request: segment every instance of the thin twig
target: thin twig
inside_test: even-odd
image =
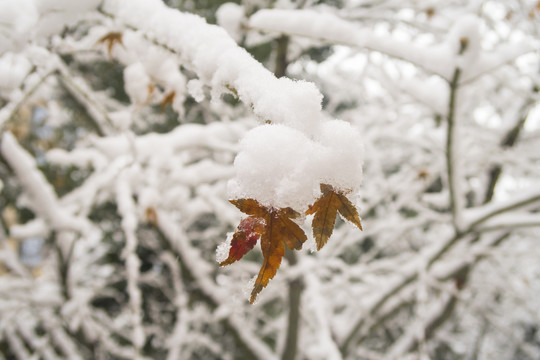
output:
[[[446,159],[447,177],[449,192],[450,209],[452,216],[452,221],[456,234],[460,234],[459,221],[459,205],[457,197],[458,196],[456,186],[455,161],[456,161],[455,154],[455,143],[454,141],[455,131],[456,96],[458,88],[458,84],[461,73],[461,69],[456,67],[450,85],[450,91],[448,108],[447,121],[446,153]]]

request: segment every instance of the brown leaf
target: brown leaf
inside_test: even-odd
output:
[[[155,208],[150,206],[145,209],[145,215],[146,221],[155,227],[159,226],[158,225],[158,216]]]
[[[338,212],[347,220],[354,224],[362,230],[359,214],[354,206],[346,196],[341,192],[337,191],[327,184],[321,184],[322,195],[309,209],[306,213],[308,215],[315,214],[312,224],[313,230],[313,234],[317,244],[317,250],[320,250],[327,242],[333,232],[336,217]]]
[[[164,112],[168,104],[172,104],[176,94],[175,91],[172,91],[166,95],[162,100],[160,104],[160,108],[161,112]]]
[[[241,222],[236,233],[233,236],[233,241],[237,240],[234,247],[231,241],[231,249],[229,253],[229,258],[219,265],[227,265],[239,259],[254,246],[253,237],[249,238],[254,234],[260,235],[261,239],[261,245],[264,261],[255,282],[250,299],[250,303],[254,302],[257,296],[268,283],[275,275],[280,265],[285,252],[285,245],[291,249],[301,249],[302,244],[308,239],[304,232],[295,222],[291,220],[300,216],[297,212],[290,208],[278,209],[263,206],[254,199],[238,199],[229,201],[233,204],[241,211],[250,216]]]
[[[107,44],[107,48],[109,56],[111,56],[112,49],[116,44],[123,45],[123,34],[120,32],[111,32],[105,35],[96,42],[99,44]]]
[[[230,203],[236,206],[239,210],[248,215],[255,216],[253,217],[263,218],[268,212],[268,208],[261,206],[259,202],[253,199],[237,199],[235,200],[229,200]]]

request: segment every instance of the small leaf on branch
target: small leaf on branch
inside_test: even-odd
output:
[[[173,90],[165,96],[162,100],[160,104],[160,108],[161,112],[164,112],[167,106],[167,105],[172,104],[176,94],[177,93]]]
[[[321,184],[321,189],[322,195],[306,212],[307,215],[315,214],[312,224],[313,230],[313,234],[317,244],[317,250],[320,250],[327,242],[333,232],[336,217],[338,212],[347,220],[351,222],[362,230],[359,214],[354,206],[348,198],[341,192],[335,190],[332,186],[325,184]]]
[[[109,56],[111,56],[112,50],[112,49],[116,44],[123,45],[123,34],[120,32],[111,32],[105,35],[96,42],[99,44],[106,44]]]
[[[298,218],[300,214],[290,208],[277,209],[263,206],[254,199],[240,199],[229,201],[240,210],[250,216],[241,222],[233,237],[228,258],[219,265],[227,265],[233,263],[254,247],[257,239],[261,237],[261,245],[264,261],[256,280],[251,294],[250,303],[254,302],[257,296],[275,275],[280,265],[285,252],[285,245],[291,249],[300,249],[307,238],[304,232],[292,219]]]

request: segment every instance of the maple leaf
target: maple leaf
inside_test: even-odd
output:
[[[332,234],[338,212],[347,220],[351,222],[362,230],[359,214],[354,206],[346,196],[341,192],[335,190],[332,186],[325,184],[320,184],[321,188],[322,196],[306,211],[306,215],[315,214],[312,224],[313,230],[313,234],[317,244],[317,250],[319,250],[325,245]]]
[[[97,44],[107,44],[107,48],[109,56],[111,56],[112,49],[116,43],[117,44],[123,45],[123,34],[120,32],[111,32],[105,35],[97,41]]]
[[[257,201],[253,199],[238,199],[229,201],[241,211],[250,216],[241,222],[231,241],[231,247],[228,258],[220,264],[221,266],[230,264],[239,259],[246,253],[253,248],[259,236],[264,260],[255,282],[250,299],[252,305],[256,297],[275,275],[280,265],[285,252],[285,245],[291,249],[300,249],[307,238],[304,232],[292,219],[298,218],[300,214],[289,207],[281,209],[263,206]]]

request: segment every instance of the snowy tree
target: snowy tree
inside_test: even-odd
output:
[[[132,0],[0,0],[0,359],[537,359],[540,355],[540,261],[540,151],[540,2],[526,0],[494,1],[245,0],[241,2]]]

